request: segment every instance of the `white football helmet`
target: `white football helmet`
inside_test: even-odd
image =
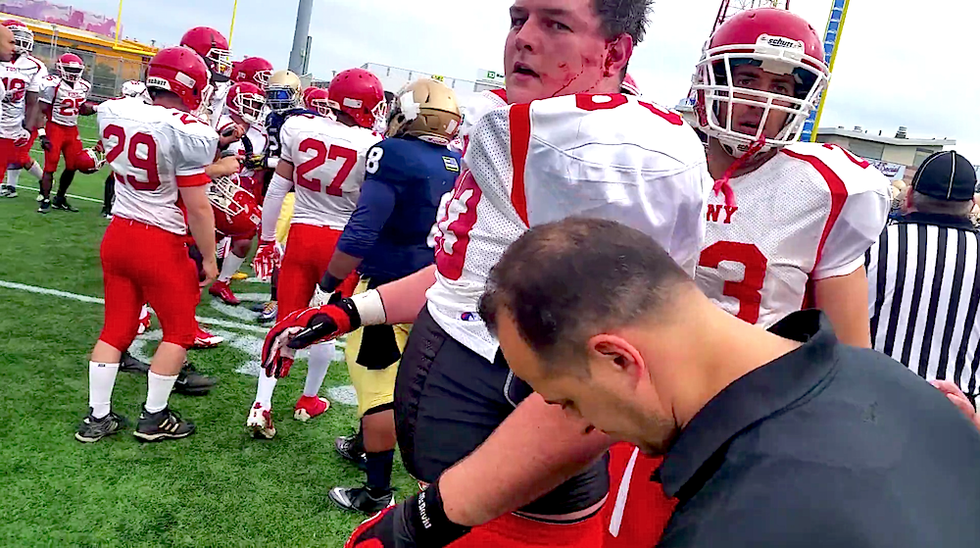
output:
[[[120,90],[121,97],[136,97],[142,99],[145,103],[150,104],[152,101],[145,83],[138,80],[130,80],[123,83]]]

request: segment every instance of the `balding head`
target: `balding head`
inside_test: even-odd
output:
[[[0,26],[0,61],[8,62],[13,59],[15,48],[14,36],[11,30],[4,26]]]

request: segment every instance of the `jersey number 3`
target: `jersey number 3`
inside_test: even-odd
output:
[[[308,138],[300,142],[299,152],[315,151],[315,156],[296,167],[297,181],[300,186],[317,193],[322,191],[331,196],[343,196],[341,187],[357,163],[357,151],[331,144],[328,150],[324,143],[315,139]],[[311,172],[324,165],[328,159],[333,160],[342,159],[343,162],[333,180],[327,188],[323,189],[320,179],[306,176]]]
[[[726,241],[720,241],[704,249],[700,256],[699,266],[707,268],[718,268],[721,262],[728,261],[742,264],[744,268],[744,275],[742,281],[725,281],[722,290],[723,295],[737,299],[739,303],[739,310],[736,316],[747,323],[754,324],[759,320],[763,286],[767,268],[767,259],[754,244],[749,244]]]
[[[125,182],[137,191],[154,191],[160,186],[160,179],[157,164],[157,144],[149,134],[140,132],[133,135],[128,139],[123,127],[113,124],[105,126],[101,136],[107,141],[114,138],[115,143],[106,155],[106,162],[112,164],[124,151],[128,151],[128,162],[134,168],[145,172],[147,178],[143,180],[131,174],[126,176]],[[123,180],[117,172],[116,180]]]

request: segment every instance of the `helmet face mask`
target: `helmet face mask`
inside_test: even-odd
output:
[[[29,54],[33,51],[34,41],[34,35],[30,28],[20,21],[14,20],[7,20],[4,24],[12,33],[14,37],[14,52],[22,55]]]
[[[61,56],[57,62],[57,69],[62,80],[72,84],[78,81],[82,75],[85,67],[81,59],[77,55],[69,53]]]
[[[241,82],[232,86],[228,93],[226,104],[232,112],[240,117],[248,124],[258,124],[261,120],[266,101],[261,89],[257,86],[249,82]]]
[[[261,219],[261,208],[257,203],[254,196],[241,185],[241,180],[237,174],[232,176],[215,178],[207,187],[207,195],[215,214],[215,226],[218,231],[227,236],[235,236],[253,233]]]
[[[730,155],[740,158],[751,149],[760,153],[790,145],[798,140],[807,119],[817,105],[830,77],[829,69],[818,56],[822,50],[822,45],[814,30],[799,17],[788,12],[769,8],[743,12],[722,25],[706,45],[697,67],[693,88],[697,98],[695,108],[700,130],[719,141]],[[788,93],[756,88],[762,85],[739,85],[736,72],[753,72],[761,77],[748,79],[762,83],[770,78],[789,77],[796,83]],[[777,128],[771,121],[785,117],[785,122]],[[762,70],[739,69],[747,64]],[[750,125],[743,124],[745,116],[752,120]],[[741,116],[736,112],[752,111],[749,115]]]

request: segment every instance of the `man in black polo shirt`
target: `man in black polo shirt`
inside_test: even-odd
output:
[[[885,355],[839,344],[826,318],[818,311],[795,312],[765,332],[717,309],[654,241],[641,233],[609,221],[572,219],[531,229],[505,253],[491,275],[480,313],[498,336],[510,367],[549,402],[564,407],[570,415],[582,417],[583,432],[596,427],[615,437],[633,442],[650,455],[666,455],[659,476],[667,494],[680,500],[659,546],[976,547],[980,539],[980,435],[944,395]]]

